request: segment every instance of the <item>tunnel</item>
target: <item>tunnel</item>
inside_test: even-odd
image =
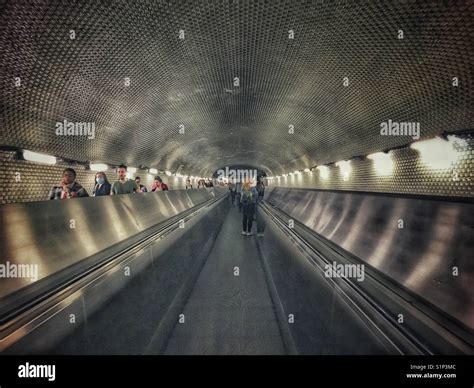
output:
[[[239,1],[213,1],[0,1],[1,96],[0,169],[0,356],[132,355],[149,356],[193,355],[374,356],[458,356],[474,354],[473,69],[472,1]]]

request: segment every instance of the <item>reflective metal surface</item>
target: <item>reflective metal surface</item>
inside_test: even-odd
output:
[[[77,199],[62,201],[54,201],[0,205],[0,264],[11,270],[0,281],[0,298],[31,284],[119,243],[188,209],[215,197],[219,190],[220,189],[203,189],[181,190],[140,194]],[[8,277],[13,266],[27,265],[38,270],[35,280],[31,277]]]
[[[48,354],[52,352],[62,354],[135,354],[144,346],[143,339],[149,339],[158,328],[166,339],[176,323],[176,316],[181,312],[204,262],[212,246],[227,211],[228,203],[223,198],[201,208],[187,218],[185,229],[173,225],[165,236],[160,233],[139,250],[126,250],[118,259],[80,279],[60,293],[53,295],[44,302],[21,314],[4,327],[0,326],[0,352],[7,354]],[[68,334],[73,334],[69,345],[58,345]],[[124,276],[125,269],[129,269],[129,276]],[[70,322],[73,313],[75,322]]]
[[[299,221],[322,236],[335,243],[417,294],[438,308],[462,322],[472,329],[474,324],[474,264],[472,260],[474,224],[474,205],[470,203],[463,203],[435,201],[389,196],[295,189],[274,188],[268,192],[267,201],[286,212],[291,218]]]

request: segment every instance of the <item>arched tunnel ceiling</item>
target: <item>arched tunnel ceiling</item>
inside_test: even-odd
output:
[[[11,0],[1,3],[0,29],[3,118],[0,141],[2,145],[15,146],[83,161],[99,161],[164,168],[174,171],[183,164],[185,173],[207,176],[222,166],[246,164],[258,166],[269,174],[276,174],[374,152],[410,143],[408,136],[380,136],[380,123],[388,120],[420,122],[422,137],[472,128],[472,1],[419,1],[355,2],[226,1],[180,2],[152,1],[31,2]],[[65,119],[72,122],[90,122],[96,125],[95,139],[78,136],[57,136],[55,124]],[[459,77],[459,87],[452,87],[452,77]],[[343,77],[348,77],[349,86],[343,86]],[[289,133],[289,125],[294,125],[294,134]],[[20,77],[21,87],[14,83]],[[233,85],[238,76],[240,85]],[[178,133],[182,124],[185,133]]]

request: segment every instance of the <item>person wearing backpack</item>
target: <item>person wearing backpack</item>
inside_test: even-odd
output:
[[[228,187],[230,194],[230,199],[231,205],[233,208],[235,204],[236,190],[236,186],[234,182],[232,181],[231,181],[228,186]]]
[[[263,200],[265,189],[265,187],[262,181],[260,179],[257,183],[256,189],[258,193],[258,201],[259,201]]]
[[[240,181],[238,181],[237,180],[235,189],[236,195],[236,201],[238,205],[239,209],[239,213],[243,212],[242,211],[241,192],[242,194],[242,185]]]
[[[252,235],[252,227],[255,209],[258,196],[258,193],[255,187],[252,187],[250,181],[246,181],[243,185],[240,200],[242,205],[243,211],[243,228],[242,235],[246,235],[248,236]]]
[[[257,235],[258,237],[262,237],[264,236],[265,224],[263,216],[262,216],[260,207],[264,197],[265,186],[261,180],[259,180],[257,184],[256,189],[258,194],[257,203],[255,207],[255,217],[257,224]]]

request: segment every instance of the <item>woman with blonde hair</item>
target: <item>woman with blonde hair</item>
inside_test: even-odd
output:
[[[241,192],[240,200],[242,204],[243,210],[243,228],[242,235],[246,235],[248,236],[252,235],[252,227],[254,215],[258,194],[256,188],[252,186],[251,181],[248,180],[244,182]]]

